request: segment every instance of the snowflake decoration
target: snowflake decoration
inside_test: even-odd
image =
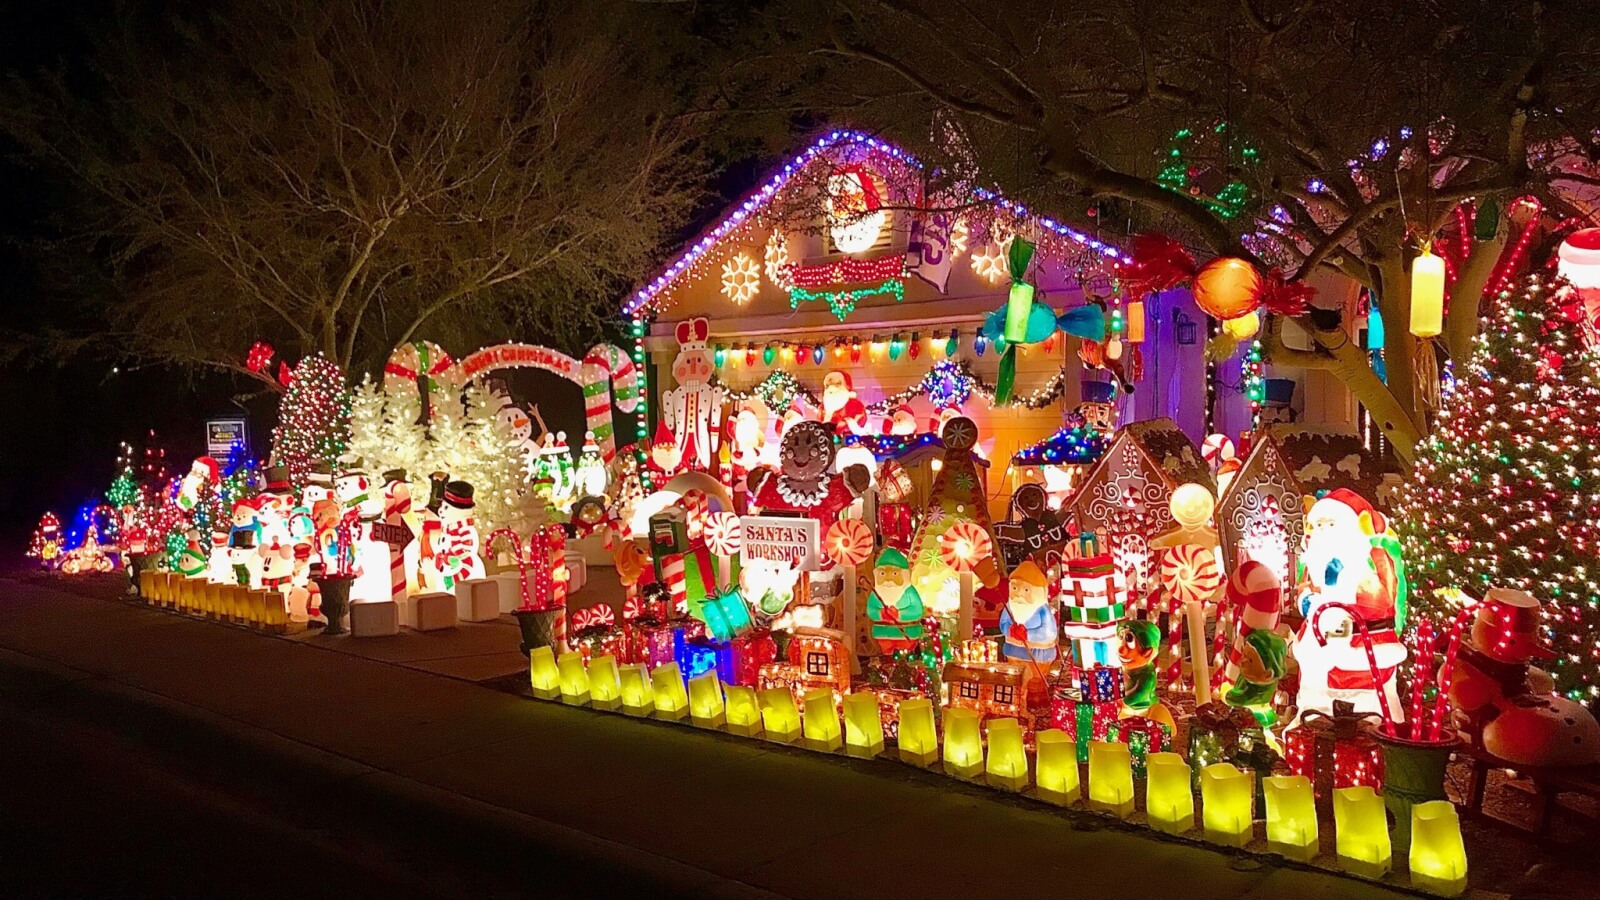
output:
[[[724,263],[721,277],[722,293],[735,303],[741,305],[746,303],[754,297],[759,289],[760,281],[760,273],[756,263],[748,254],[742,252],[737,254]]]
[[[973,254],[970,263],[975,273],[991,283],[998,283],[1009,278],[1008,253],[1013,238],[1009,236],[998,244],[987,244],[984,249]]]
[[[964,219],[957,219],[950,231],[948,238],[949,249],[952,258],[959,257],[967,248],[969,240],[969,229]]]
[[[789,263],[789,255],[785,236],[780,232],[775,231],[769,238],[765,247],[763,265],[764,271],[770,283],[783,290],[791,290],[794,286],[793,278],[787,270]]]

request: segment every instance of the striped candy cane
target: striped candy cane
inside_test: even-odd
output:
[[[615,438],[611,407],[613,402],[624,412],[631,412],[638,406],[639,394],[638,371],[631,357],[619,347],[607,344],[600,344],[588,350],[581,367],[581,380],[585,403],[587,428],[601,447],[604,460],[609,464],[615,456]]]
[[[410,512],[412,502],[408,485],[403,481],[397,481],[389,489],[385,498],[384,521],[386,525],[405,527],[404,517]],[[397,604],[401,603],[408,594],[407,574],[404,563],[404,547],[387,543],[391,580],[391,600]]]

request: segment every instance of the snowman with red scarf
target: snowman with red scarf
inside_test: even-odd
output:
[[[707,345],[710,327],[707,319],[699,317],[678,323],[675,334],[681,347],[671,367],[677,386],[663,393],[663,419],[668,425],[681,456],[680,467],[686,470],[708,471],[714,467],[711,438],[720,429],[724,390],[710,384],[714,371],[713,356]]]
[[[1294,643],[1294,655],[1300,670],[1297,720],[1311,709],[1331,715],[1334,700],[1350,701],[1357,712],[1379,712],[1381,690],[1396,721],[1404,720],[1394,673],[1409,654],[1398,636],[1397,619],[1405,603],[1404,569],[1382,515],[1356,493],[1342,487],[1317,500],[1307,512],[1305,546],[1300,560],[1304,570],[1297,592],[1298,606],[1305,617]]]

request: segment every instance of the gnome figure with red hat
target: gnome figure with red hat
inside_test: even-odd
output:
[[[1532,664],[1555,656],[1539,637],[1540,601],[1524,591],[1492,587],[1478,607],[1469,638],[1461,644],[1449,693],[1462,731],[1474,745],[1507,762],[1540,766],[1581,766],[1600,762],[1600,725],[1583,705],[1554,694],[1551,676]]]
[[[681,456],[680,465],[685,469],[704,471],[712,469],[716,462],[712,452],[712,436],[719,431],[724,391],[710,383],[714,373],[713,356],[707,345],[710,327],[707,319],[699,317],[678,323],[675,335],[681,347],[671,367],[677,386],[663,393],[663,421],[667,423]]]
[[[1379,690],[1387,696],[1389,709],[1397,722],[1404,719],[1395,680],[1396,669],[1409,655],[1398,635],[1405,604],[1405,578],[1396,543],[1387,535],[1385,518],[1359,495],[1342,487],[1317,500],[1307,511],[1305,544],[1301,559],[1304,570],[1296,595],[1304,620],[1294,643],[1294,657],[1300,669],[1299,717],[1313,709],[1331,715],[1333,700],[1349,701],[1357,712],[1379,712]]]

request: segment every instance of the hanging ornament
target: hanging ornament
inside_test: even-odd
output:
[[[1437,356],[1432,340],[1441,333],[1446,279],[1446,267],[1443,258],[1432,253],[1430,243],[1423,242],[1420,253],[1413,261],[1411,272],[1411,289],[1410,332],[1418,338],[1415,349],[1414,364],[1416,387],[1420,404],[1427,409],[1437,409],[1441,401]]]
[[[1258,332],[1260,325],[1260,318],[1258,313],[1252,310],[1239,317],[1225,320],[1221,323],[1221,328],[1224,333],[1235,341],[1242,341],[1253,336]]]
[[[824,355],[824,351],[823,346],[819,344],[813,347],[812,350],[811,355],[813,363],[820,365],[823,361]]]
[[[1255,268],[1247,261],[1232,257],[1219,257],[1201,266],[1192,279],[1191,291],[1198,307],[1212,317],[1224,321],[1240,317],[1254,310],[1259,305],[1262,280]]]

